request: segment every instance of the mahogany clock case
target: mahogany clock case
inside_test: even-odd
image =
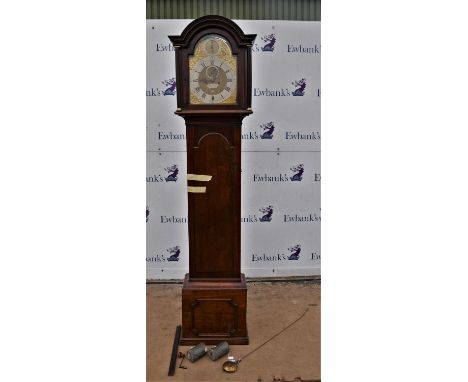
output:
[[[205,16],[191,22],[179,36],[168,36],[174,45],[176,57],[177,114],[185,119],[187,148],[187,171],[191,174],[211,175],[212,179],[205,183],[189,181],[189,187],[206,186],[206,193],[188,193],[189,262],[189,272],[186,276],[182,291],[182,345],[192,345],[201,342],[215,344],[224,341],[234,344],[249,344],[246,321],[247,301],[247,287],[244,276],[241,272],[241,215],[241,128],[243,118],[251,113],[251,48],[256,35],[247,35],[232,21],[221,16]],[[228,43],[237,63],[237,91],[234,103],[190,103],[190,73],[189,64],[199,41],[211,35],[218,36]]]

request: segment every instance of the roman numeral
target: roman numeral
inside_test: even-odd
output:
[[[197,78],[192,80],[194,82],[199,82],[199,79]]]
[[[206,66],[205,62],[201,62],[202,67],[205,68]]]
[[[203,99],[206,98],[206,93],[203,93],[202,96]]]
[[[226,86],[224,90],[228,92],[232,89],[231,88]]]
[[[200,87],[196,87],[195,89],[197,93],[198,92],[201,90]]]
[[[211,65],[214,66],[214,59],[211,60]]]
[[[232,82],[232,79],[227,79],[227,82]]]

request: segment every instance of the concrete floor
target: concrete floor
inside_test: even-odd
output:
[[[167,377],[176,326],[181,324],[181,284],[148,284],[147,289],[147,381],[194,381],[269,382],[276,378],[284,378],[287,382],[299,377],[303,380],[313,380],[320,379],[320,286],[317,282],[301,281],[299,282],[252,282],[248,283],[248,296],[247,319],[250,341],[249,345],[230,346],[230,355],[240,357],[257,347],[295,320],[309,307],[307,314],[298,322],[260,349],[243,360],[236,373],[230,374],[223,372],[222,365],[227,356],[213,362],[206,356],[194,363],[184,360],[187,369],[178,368],[181,359],[177,360],[175,376]],[[190,346],[180,346],[179,351],[186,352]]]

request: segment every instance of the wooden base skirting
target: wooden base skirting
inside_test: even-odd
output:
[[[196,281],[190,279],[186,274],[182,291],[182,328],[181,345],[195,345],[201,342],[208,344],[216,344],[225,341],[233,345],[248,344],[249,340],[246,322],[247,294],[247,287],[244,274],[238,279],[223,279]]]

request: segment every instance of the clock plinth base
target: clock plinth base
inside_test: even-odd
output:
[[[190,275],[186,274],[182,291],[182,326],[181,345],[195,345],[201,342],[212,345],[225,341],[232,345],[249,344],[246,320],[247,294],[247,288],[244,273],[239,280],[223,279],[196,281],[188,279]]]

